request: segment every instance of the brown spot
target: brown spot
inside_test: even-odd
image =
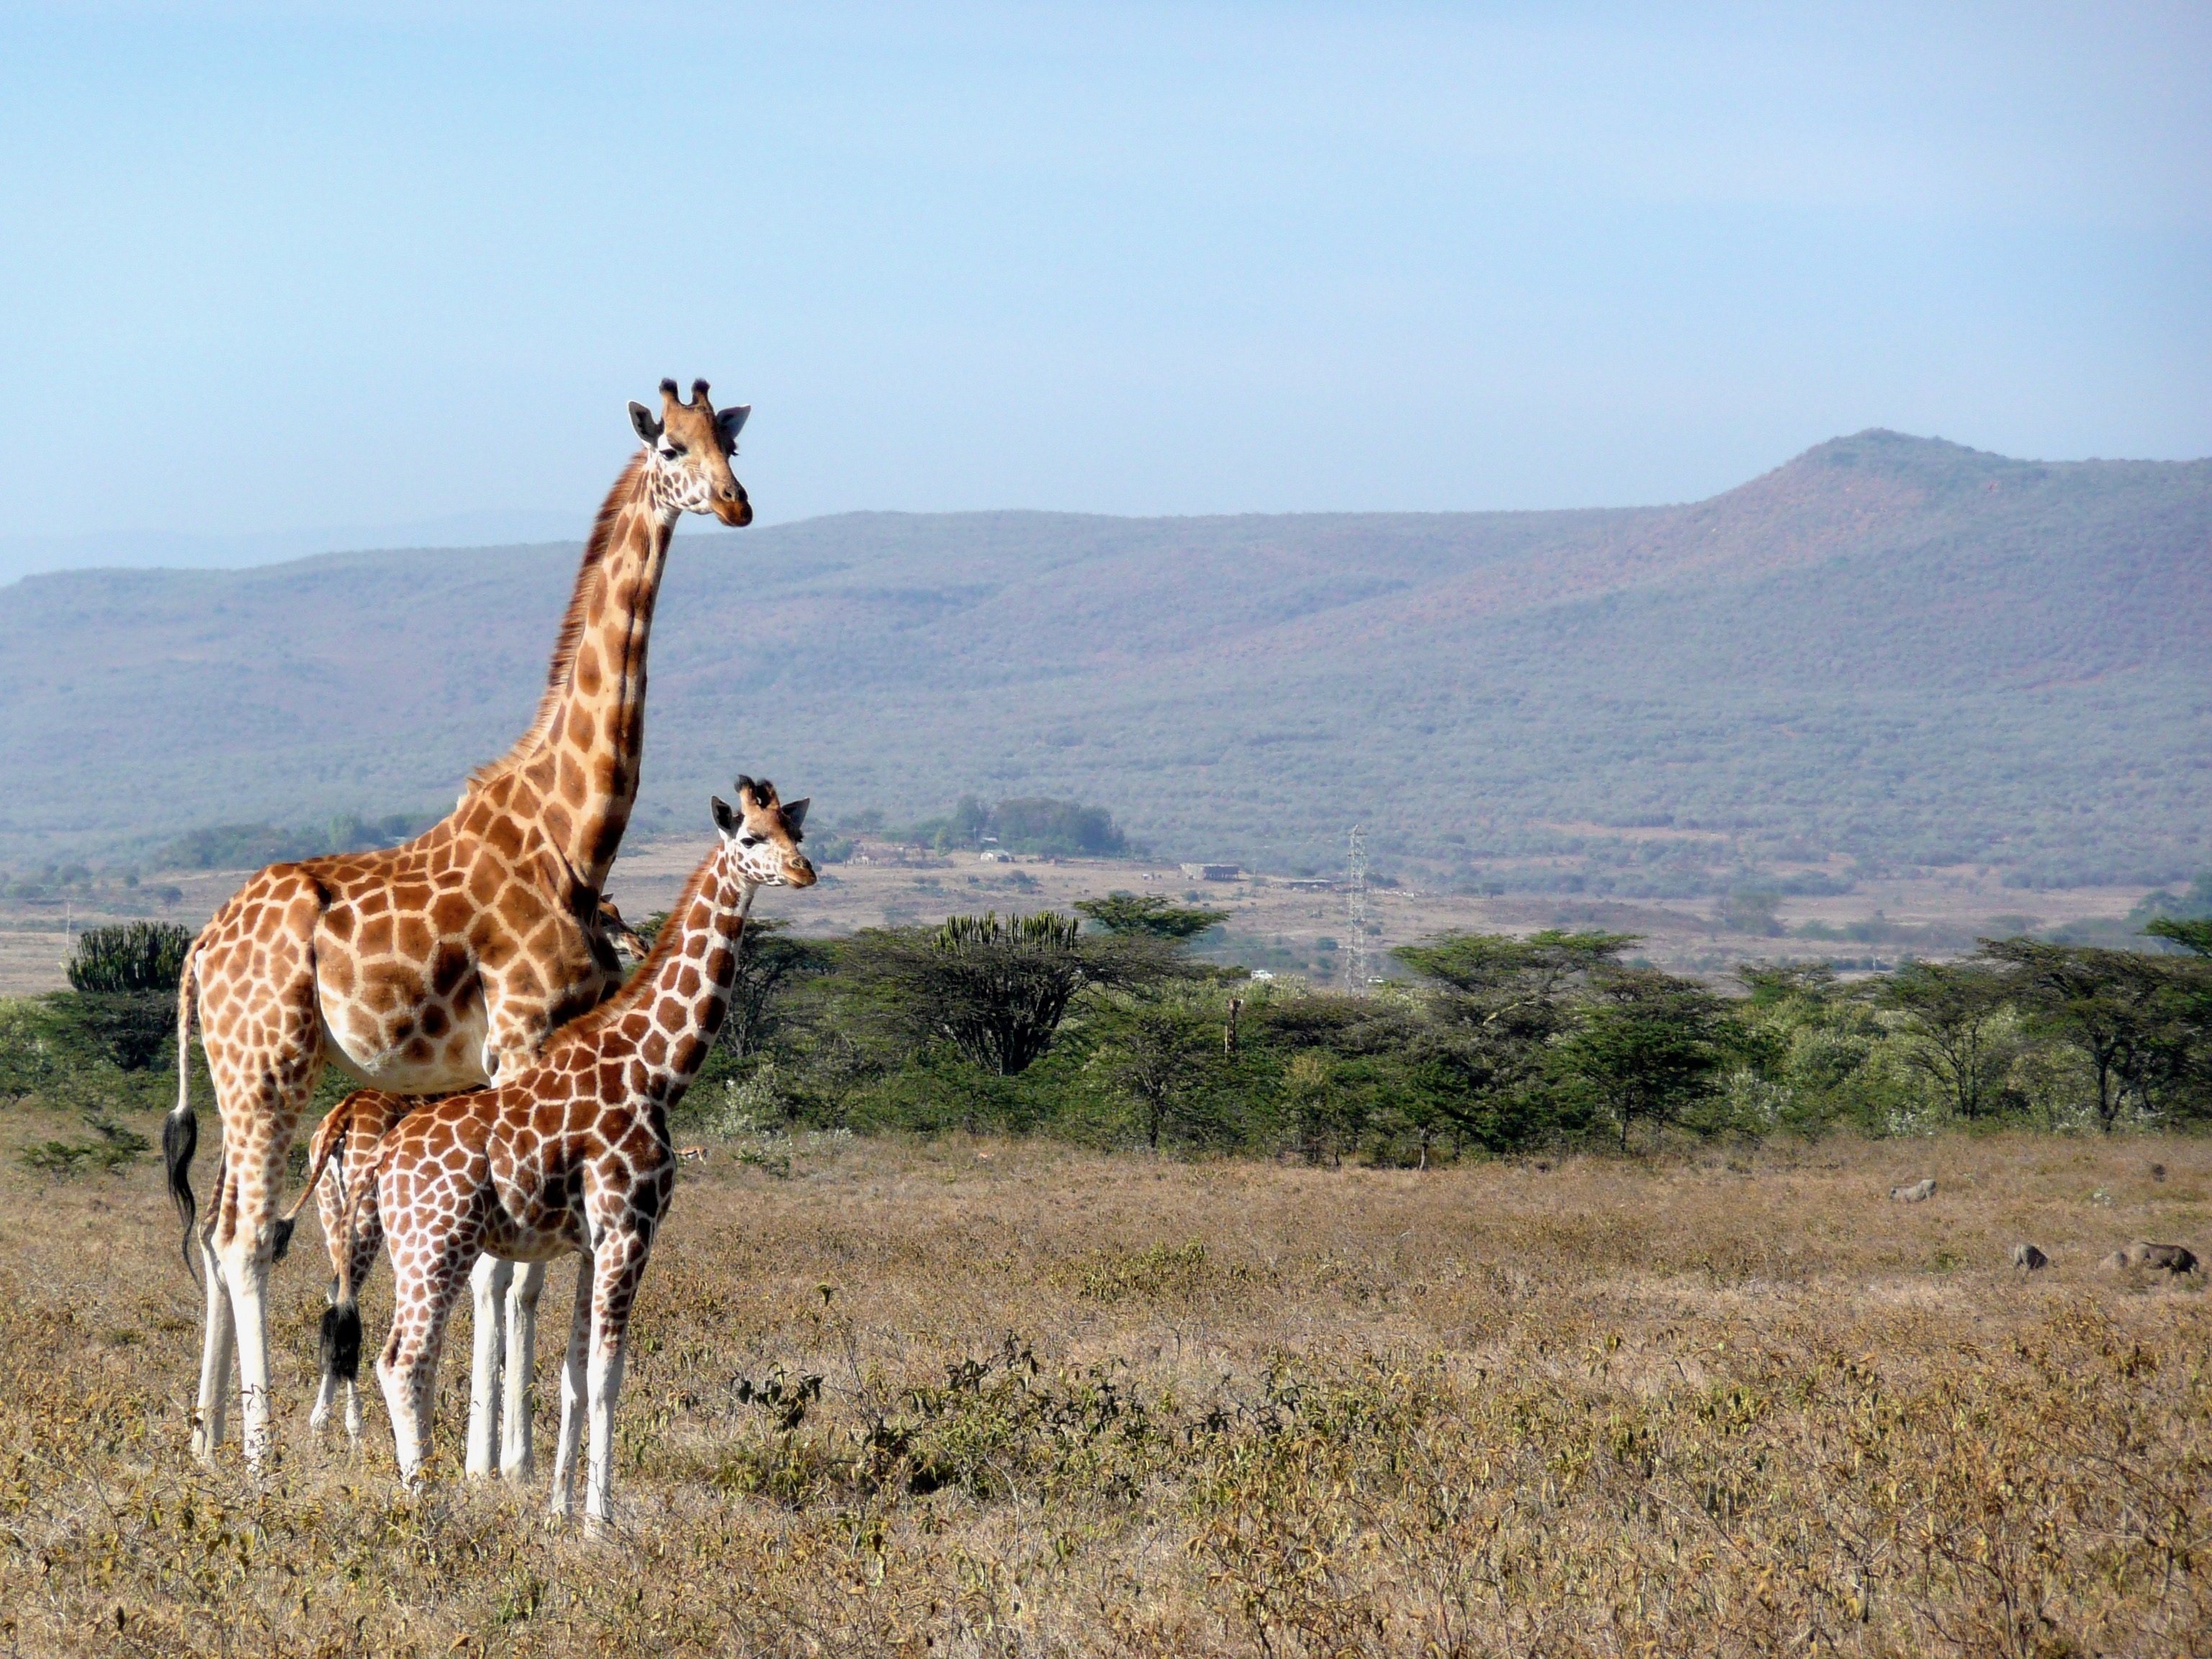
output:
[[[687,1000],[696,997],[702,986],[701,977],[696,968],[687,965],[680,971],[676,981],[675,989],[678,995]]]
[[[397,933],[397,948],[403,956],[419,961],[428,957],[434,941],[432,931],[425,917],[418,914],[409,914],[399,920]]]
[[[361,930],[357,948],[363,956],[372,957],[389,954],[392,945],[394,932],[394,921],[389,915],[377,915],[365,922]]]
[[[429,912],[430,926],[441,935],[449,937],[460,934],[465,928],[476,908],[465,895],[456,892],[447,892],[441,895],[434,902]]]
[[[444,1006],[433,1002],[423,1010],[421,1018],[421,1029],[427,1036],[434,1039],[443,1038],[450,1029],[450,1020]]]

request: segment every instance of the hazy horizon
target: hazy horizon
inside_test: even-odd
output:
[[[245,569],[328,555],[473,549],[582,543],[591,515],[520,509],[450,515],[445,519],[355,529],[289,529],[232,539],[158,532],[99,532],[72,538],[0,538],[0,587],[27,576],[90,569]],[[1108,514],[1048,507],[937,508],[936,514],[1032,513],[1109,519],[1358,515],[1388,510],[1312,507],[1299,514]],[[842,516],[909,514],[909,508],[852,507],[799,519],[760,518],[757,529],[794,527]],[[2008,459],[2051,465],[2091,459],[2179,465],[2212,457],[2164,458],[2004,457]],[[708,521],[687,517],[678,525],[678,536],[721,540],[743,535]],[[1579,503],[1587,507],[1622,509],[1689,504],[1692,497],[1679,501]],[[1497,512],[1575,510],[1573,508],[1443,510]],[[1723,495],[1753,480],[1746,479],[1715,493]]]
[[[2020,458],[2188,459],[2211,453],[2212,17],[2189,7],[1870,9],[1815,19],[1710,4],[1652,19],[1633,9],[1204,5],[900,10],[468,6],[326,7],[239,0],[220,7],[19,5],[0,18],[0,204],[15,235],[0,299],[20,324],[0,361],[0,559],[100,562],[121,538],[259,550],[435,524],[586,521],[629,445],[622,405],[669,374],[756,407],[739,468],[766,525],[859,510],[1042,509],[1126,514],[1535,509],[1702,500],[1832,437],[1882,426]]]

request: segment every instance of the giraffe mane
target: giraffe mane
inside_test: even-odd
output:
[[[531,726],[502,757],[477,767],[468,775],[465,791],[473,793],[516,769],[535,756],[546,736],[565,688],[584,629],[588,586],[612,545],[615,530],[631,496],[636,477],[646,464],[646,451],[641,448],[617,477],[599,509],[584,550],[568,606],[557,634],[541,700]]]

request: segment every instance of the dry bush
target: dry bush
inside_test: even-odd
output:
[[[2157,1654],[2212,1652],[2212,1323],[2198,1281],[2123,1283],[2092,1265],[2114,1242],[2142,1235],[2204,1244],[2212,1147],[2180,1140],[2076,1143],[2020,1137],[1769,1151],[1748,1159],[1485,1166],[1425,1173],[1158,1163],[1017,1143],[825,1143],[780,1180],[724,1158],[687,1176],[641,1297],[617,1437],[617,1537],[598,1546],[540,1521],[544,1495],[459,1480],[465,1339],[451,1341],[430,1486],[402,1496],[380,1410],[360,1454],[306,1428],[322,1271],[306,1237],[276,1277],[282,1462],[256,1486],[234,1460],[202,1472],[185,1453],[199,1315],[150,1169],[44,1186],[10,1162],[0,1176],[0,1636],[24,1653],[1535,1653]],[[1933,1171],[1939,1195],[1909,1211],[1885,1200],[1890,1184]],[[2054,1258],[2031,1283],[2005,1267],[2021,1237]]]

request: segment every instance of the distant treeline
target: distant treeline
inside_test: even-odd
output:
[[[157,857],[159,866],[175,869],[252,869],[271,863],[398,845],[438,823],[442,812],[428,811],[369,817],[356,814],[340,814],[318,827],[284,828],[270,823],[227,824],[191,830],[167,845]]]
[[[1632,936],[1600,932],[1449,935],[1393,952],[1407,977],[1366,995],[1333,994],[1194,962],[1188,944],[1223,914],[1125,895],[1012,921],[988,915],[816,941],[763,926],[749,938],[736,1009],[714,1058],[683,1109],[701,1129],[757,1133],[792,1127],[1040,1133],[1097,1143],[1415,1165],[1443,1156],[1581,1146],[1629,1147],[1666,1135],[1897,1134],[1954,1123],[2110,1130],[2132,1125],[2187,1127],[2212,1118],[2212,921],[2158,920],[2140,951],[2063,945],[2021,937],[1986,943],[1972,958],[1844,983],[1826,968],[1752,966],[1735,997],[1638,962]]]
[[[1844,983],[1826,968],[1760,964],[1740,969],[1741,996],[1640,963],[1632,935],[1599,932],[1446,935],[1394,951],[1406,977],[1364,994],[1336,994],[1194,961],[1189,949],[1224,913],[1120,893],[1059,915],[955,916],[939,927],[880,928],[840,939],[803,939],[774,921],[748,928],[728,1023],[679,1114],[684,1132],[771,1138],[793,1128],[1041,1133],[1091,1144],[1402,1165],[1567,1147],[1629,1149],[1672,1137],[1914,1133],[1950,1124],[2100,1131],[2212,1124],[2212,917],[2155,919],[2137,951],[2014,938],[1985,942],[1975,956]],[[140,925],[88,933],[70,967],[73,992],[0,1004],[0,1095],[82,1112],[100,1139],[40,1150],[55,1169],[136,1156],[112,1113],[159,1106],[173,1054],[174,989],[188,935],[182,927]],[[347,1086],[333,1072],[319,1092],[331,1101]]]

